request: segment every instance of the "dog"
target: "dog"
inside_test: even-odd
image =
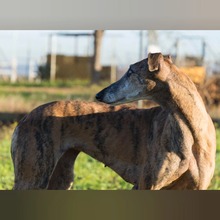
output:
[[[95,98],[100,102],[68,101],[58,101],[39,106],[21,120],[15,129],[12,139],[11,152],[14,166],[15,178],[14,189],[69,189],[74,180],[74,163],[79,153],[83,152],[91,156],[112,169],[126,181],[134,185],[133,189],[148,190],[171,189],[196,189],[203,190],[208,188],[214,172],[215,164],[216,140],[215,129],[211,119],[207,113],[203,102],[193,82],[173,64],[170,56],[164,56],[160,53],[151,54],[145,59],[132,65],[121,79],[98,93]],[[155,101],[160,106],[149,109],[138,109],[124,104],[141,99],[146,99]]]

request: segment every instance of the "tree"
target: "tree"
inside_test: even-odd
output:
[[[102,42],[104,31],[105,30],[95,30],[94,35],[94,53],[93,57],[92,70],[91,83],[98,83],[99,79],[100,71],[102,70],[101,61],[101,48]]]

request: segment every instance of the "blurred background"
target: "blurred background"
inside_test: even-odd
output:
[[[127,70],[129,65],[147,57],[148,52],[160,52],[171,55],[174,63],[188,75],[196,85],[203,99],[208,111],[216,125],[217,137],[217,144],[216,171],[210,189],[220,189],[220,130],[219,126],[220,120],[220,31],[183,31],[165,30],[105,30],[85,30],[63,31],[56,30],[52,31],[0,31],[0,189],[11,189],[13,184],[13,168],[10,155],[10,149],[11,137],[13,130],[20,119],[34,108],[46,102],[57,100],[71,100],[76,99],[94,101],[94,95],[104,87],[120,78]],[[93,159],[84,154],[80,154],[75,166],[75,180],[74,189],[130,189],[132,186],[124,181],[112,171]],[[140,101],[135,104],[139,107],[150,107],[156,104],[148,101]]]

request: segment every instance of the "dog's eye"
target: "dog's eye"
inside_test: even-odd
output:
[[[128,76],[130,76],[133,72],[130,68],[128,71]]]

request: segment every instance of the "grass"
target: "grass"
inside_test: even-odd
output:
[[[9,126],[5,126],[1,125],[0,128],[1,128],[0,131],[0,190],[7,189],[12,189],[14,177],[13,172],[13,168],[10,153],[11,135],[13,131],[16,124],[13,124]]]
[[[126,182],[119,176],[109,168],[103,166],[105,165],[101,163],[81,152],[77,159],[75,165],[74,174],[75,172],[75,181],[74,185],[71,189],[84,190],[88,190],[92,189],[97,190],[102,190],[131,189],[132,185]]]
[[[7,81],[0,81],[0,87],[5,87],[3,86],[9,87],[7,86],[14,87],[27,87],[25,88],[32,87],[47,87],[45,88],[52,87],[56,87],[65,88],[74,86],[78,86],[78,85],[82,86],[86,86],[89,84],[89,80],[72,80],[74,81],[69,80],[63,81],[64,80],[48,81],[45,80],[43,81],[29,82],[25,80],[24,81],[14,82],[16,83],[11,83]]]
[[[220,128],[219,128],[217,129],[216,130],[216,135],[217,137],[216,142],[217,146],[216,153],[216,164],[215,173],[210,186],[209,188],[215,190],[219,190],[220,188]]]
[[[103,86],[91,85],[84,86],[82,85],[75,85],[71,87],[64,87],[66,88],[58,87],[35,87],[31,86],[27,87],[23,86],[19,86],[17,87],[13,85],[5,85],[0,87],[0,100],[1,112],[29,112],[34,108],[44,103],[53,101],[58,100],[66,100],[75,99],[93,101],[95,94],[103,88]]]

